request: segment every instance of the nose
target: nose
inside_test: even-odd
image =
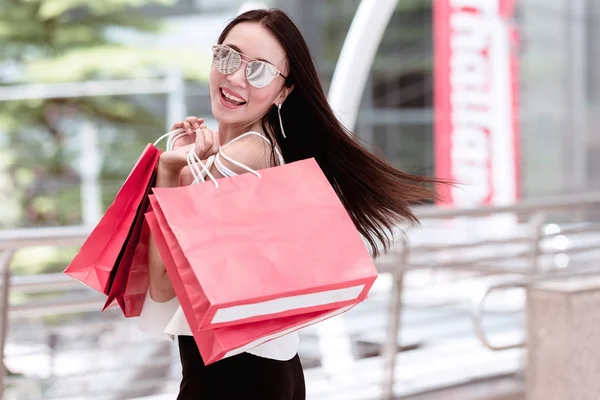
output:
[[[246,71],[246,65],[243,61],[239,68],[231,74],[227,75],[227,79],[231,84],[242,88],[246,88],[247,84]]]

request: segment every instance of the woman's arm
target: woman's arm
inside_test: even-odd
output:
[[[153,301],[160,302],[167,302],[175,297],[175,292],[166,271],[165,266],[161,258],[156,245],[150,234],[149,245],[149,254],[148,258],[149,264],[149,276],[150,296]],[[159,167],[157,175],[156,187],[174,187],[179,186],[179,176],[171,173]]]
[[[205,120],[194,117],[187,117],[184,121],[174,124],[171,130],[183,129],[185,135],[178,138],[173,145],[172,150],[161,154],[158,165],[156,187],[176,187],[180,185],[181,170],[187,165],[187,153],[193,150],[202,158],[215,154],[218,149],[218,137],[209,131],[204,132],[200,129]],[[149,265],[149,290],[151,299],[156,302],[167,302],[175,297],[175,293],[154,240],[150,234],[148,259]]]

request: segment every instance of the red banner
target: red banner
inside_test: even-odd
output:
[[[519,177],[518,98],[518,74],[517,37],[513,24],[514,10],[514,0],[434,0],[434,61],[435,157],[437,177],[449,179],[459,185],[455,187],[440,186],[439,191],[442,203],[458,207],[473,207],[489,204],[511,204],[518,198]]]

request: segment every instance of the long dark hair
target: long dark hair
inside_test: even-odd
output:
[[[263,129],[279,146],[287,163],[314,157],[341,200],[358,230],[368,242],[376,258],[380,253],[379,245],[386,251],[390,246],[392,229],[400,222],[418,223],[409,206],[434,198],[435,194],[428,184],[438,182],[426,177],[411,175],[398,170],[382,159],[368,151],[338,120],[332,111],[322,87],[308,47],[298,28],[284,12],[278,9],[262,10],[249,11],[240,15],[229,23],[220,35],[218,42],[222,43],[232,28],[242,22],[260,23],[274,35],[287,53],[289,69],[286,85],[294,88],[283,104],[281,111],[286,138],[282,136],[276,106],[272,107],[262,120]]]

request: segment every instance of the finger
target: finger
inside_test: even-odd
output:
[[[193,133],[193,129],[192,124],[190,124],[186,119],[183,123],[183,127],[185,131],[187,134],[191,134]]]
[[[197,128],[195,125],[196,117],[192,116],[189,116],[185,118],[185,121],[191,128],[193,130]]]
[[[194,116],[190,116],[185,119],[194,129],[196,129],[200,127],[200,125],[205,121],[201,118],[199,118]]]
[[[181,129],[183,126],[183,122],[178,122],[174,123],[171,129],[172,131],[174,130]]]
[[[206,150],[210,151],[212,148],[214,143],[213,136],[213,135],[210,129],[205,128],[201,130],[204,135],[205,147]]]
[[[196,128],[200,128],[204,123],[204,119],[200,118],[196,118],[195,122],[194,123],[194,127]]]
[[[195,145],[194,150],[199,157],[201,157],[204,155],[206,147],[205,146],[205,138],[203,133],[201,129],[199,127],[196,131],[196,141]]]

